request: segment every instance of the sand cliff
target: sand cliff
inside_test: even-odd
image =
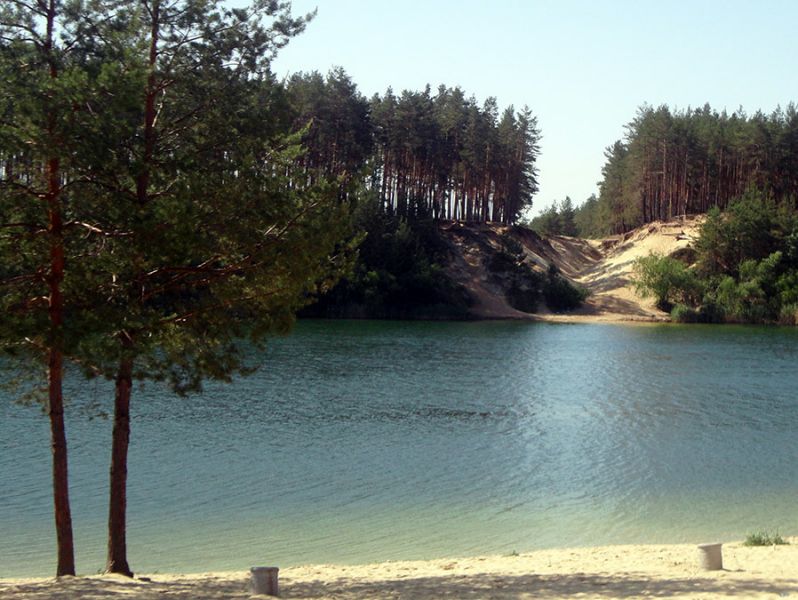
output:
[[[623,235],[597,240],[589,240],[560,236],[544,238],[522,227],[502,227],[494,225],[466,225],[454,223],[443,227],[443,231],[453,250],[448,272],[451,278],[466,288],[474,301],[471,311],[472,317],[486,319],[532,319],[567,322],[590,321],[667,321],[669,316],[655,307],[653,299],[642,297],[636,293],[631,282],[634,261],[652,252],[667,255],[689,246],[698,236],[700,217],[690,217],[667,222],[653,222]],[[584,305],[575,311],[555,314],[541,307],[537,313],[531,314],[517,310],[508,303],[504,290],[486,268],[486,257],[500,248],[502,235],[509,235],[523,246],[525,262],[537,270],[545,271],[553,263],[568,280],[585,288],[591,293]]]

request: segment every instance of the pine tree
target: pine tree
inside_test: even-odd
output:
[[[570,197],[566,196],[566,198],[560,202],[558,213],[559,213],[560,230],[558,234],[573,237],[578,235],[577,227],[575,219],[575,210]]]
[[[786,110],[778,108],[768,115],[759,110],[749,117],[741,108],[731,114],[713,111],[708,104],[697,110],[671,111],[666,105],[655,108],[643,105],[627,127],[626,139],[618,142],[608,151],[600,200],[607,226],[614,231],[623,231],[654,219],[669,219],[682,214],[706,212],[713,207],[724,208],[747,191],[754,189],[794,203],[798,181],[795,168],[795,107],[789,104]]]
[[[59,27],[70,35],[71,71],[65,56],[51,61],[45,44],[29,46],[4,28],[3,75],[14,84],[3,97],[4,112],[16,116],[0,137],[3,166],[0,211],[3,253],[3,305],[15,318],[2,322],[2,344],[50,365],[50,418],[64,430],[59,392],[63,357],[78,364],[87,373],[115,381],[107,571],[131,575],[126,554],[126,488],[132,382],[137,379],[166,379],[178,393],[194,390],[208,377],[225,380],[248,369],[242,343],[262,343],[266,335],[289,328],[296,310],[333,282],[348,263],[349,245],[341,242],[348,228],[347,206],[339,200],[337,184],[310,185],[295,176],[299,139],[275,128],[271,100],[277,96],[268,66],[273,51],[302,30],[309,17],[292,18],[286,5],[263,1],[246,10],[195,0],[165,3],[143,1],[134,4],[122,2],[75,4]],[[74,573],[66,485],[66,447],[54,434],[56,516],[59,545],[58,574]],[[39,17],[22,15],[27,4],[4,15],[4,24],[18,16],[22,33]]]
[[[70,503],[68,489],[68,464],[62,383],[64,357],[81,331],[81,312],[73,310],[66,270],[78,251],[75,243],[80,225],[73,217],[73,202],[79,193],[80,183],[71,181],[67,175],[71,162],[85,147],[75,135],[87,75],[70,50],[76,39],[65,5],[55,0],[41,0],[36,2],[9,1],[0,7],[0,66],[3,86],[0,92],[0,162],[0,252],[2,256],[0,271],[0,309],[4,316],[0,324],[0,342],[3,347],[27,362],[40,364],[46,368],[46,405],[51,427],[54,508],[57,544],[57,575],[75,575],[75,567]],[[66,322],[66,315],[74,312],[74,321]]]
[[[126,557],[126,466],[130,432],[129,409],[133,379],[167,379],[179,393],[197,389],[205,378],[225,379],[247,368],[240,345],[243,338],[259,344],[268,333],[287,330],[297,309],[309,300],[319,285],[327,285],[340,265],[330,258],[346,226],[346,207],[338,202],[335,188],[315,189],[297,181],[292,169],[299,150],[290,139],[275,139],[269,106],[259,103],[273,83],[267,67],[273,50],[304,27],[307,18],[292,18],[287,6],[263,1],[247,9],[231,9],[201,0],[161,3],[144,1],[129,13],[132,41],[123,40],[114,50],[122,72],[146,75],[138,78],[140,103],[130,111],[134,128],[122,127],[122,147],[130,148],[130,161],[115,164],[112,171],[98,163],[90,176],[102,203],[115,203],[114,221],[96,228],[128,231],[126,238],[106,250],[113,285],[109,292],[107,322],[114,325],[114,335],[86,351],[102,373],[116,382],[109,513],[108,572],[132,575]]]

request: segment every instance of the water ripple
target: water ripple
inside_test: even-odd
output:
[[[798,491],[798,401],[795,396],[798,336],[792,329],[641,327],[500,323],[303,322],[293,336],[273,342],[266,352],[267,367],[231,386],[209,385],[204,394],[181,401],[151,383],[134,394],[129,503],[131,560],[138,571],[227,569],[262,563],[349,562],[503,552],[561,545],[738,538],[751,529],[787,526],[794,521],[793,499]],[[14,406],[4,399],[0,406],[0,576],[50,574],[53,560],[47,423],[37,409]],[[68,381],[71,484],[80,569],[90,573],[102,566],[110,422],[85,416],[110,405],[111,390],[105,381],[86,386],[76,379]]]

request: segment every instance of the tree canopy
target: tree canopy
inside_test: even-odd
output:
[[[798,109],[791,103],[783,109],[779,108],[768,115],[760,111],[748,116],[741,108],[731,113],[712,109],[708,104],[698,109],[673,110],[666,106],[642,106],[627,127],[625,139],[616,142],[606,150],[599,197],[600,208],[591,229],[612,233],[627,231],[646,222],[669,219],[677,215],[706,212],[713,207],[723,209],[749,189],[754,189],[780,200],[787,199],[794,203],[798,197]]]
[[[724,213],[716,208],[710,210],[703,224],[693,253],[680,258],[652,255],[638,260],[635,266],[637,288],[645,294],[655,296],[661,309],[672,310],[672,319],[683,321],[767,323],[797,324],[798,320],[798,212],[789,204],[776,204],[773,199],[750,191],[732,203]]]
[[[268,68],[272,53],[303,28],[309,17],[292,18],[288,5],[262,0],[243,10],[201,0],[80,3],[51,1],[13,2],[3,8],[2,78],[0,148],[0,234],[2,306],[7,316],[0,327],[0,344],[20,358],[46,366],[54,453],[54,495],[59,554],[57,574],[74,574],[61,383],[65,358],[88,374],[114,379],[116,390],[111,475],[108,571],[130,574],[125,555],[125,491],[131,384],[134,379],[166,379],[179,392],[196,389],[206,377],[225,379],[246,368],[240,348],[288,328],[297,309],[334,281],[348,263],[348,206],[340,200],[335,184],[322,181],[297,183],[295,162],[302,153],[298,138],[276,117],[281,93]]]
[[[422,92],[404,90],[399,96],[390,89],[366,101],[343,70],[338,67],[324,77],[318,73],[296,74],[287,83],[288,103],[294,108],[294,125],[308,127],[304,139],[309,152],[299,160],[310,181],[319,174],[350,180],[364,174],[368,187],[377,193],[384,210],[398,216],[481,222],[513,223],[529,207],[538,188],[536,162],[539,152],[540,133],[536,119],[527,107],[517,112],[511,105],[500,114],[495,98],[489,98],[480,106],[474,97],[467,98],[462,89],[440,86],[434,95],[428,85]]]

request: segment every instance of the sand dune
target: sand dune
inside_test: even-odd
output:
[[[591,295],[580,309],[566,314],[546,314],[542,316],[545,320],[558,321],[639,321],[646,322],[669,321],[669,316],[656,308],[654,298],[644,298],[637,294],[632,284],[634,261],[651,253],[669,255],[690,245],[698,236],[698,231],[701,221],[700,216],[667,222],[654,222],[623,235],[601,240],[587,240],[557,236],[548,239],[553,251],[549,257],[567,277],[589,290]]]
[[[281,598],[330,599],[387,598],[392,599],[496,599],[527,598],[546,599],[575,597],[589,599],[631,598],[780,598],[798,596],[798,538],[788,546],[746,548],[737,543],[723,545],[724,571],[704,571],[699,568],[696,545],[624,546],[548,550],[513,556],[487,557],[387,563],[355,566],[316,565],[282,569],[280,573]],[[115,598],[129,600],[250,598],[247,571],[190,575],[151,575],[148,580],[106,576],[53,579],[0,580],[0,598],[16,598],[22,600],[66,599],[110,600]]]
[[[636,259],[652,253],[668,255],[691,244],[697,238],[702,216],[693,216],[668,222],[653,222],[623,235],[597,240],[588,240],[563,236],[543,238],[524,228],[510,228],[489,224],[476,225],[450,224],[442,229],[453,250],[448,272],[452,279],[466,288],[474,303],[470,310],[474,317],[482,319],[512,319],[574,322],[585,321],[636,321],[647,322],[668,321],[670,316],[656,308],[654,299],[639,297],[632,285],[633,266]],[[536,269],[545,270],[553,263],[565,277],[588,289],[590,295],[582,308],[563,314],[551,314],[543,305],[535,315],[514,309],[505,298],[506,290],[494,277],[486,266],[487,257],[501,247],[501,235],[509,234],[524,246],[525,261]]]

